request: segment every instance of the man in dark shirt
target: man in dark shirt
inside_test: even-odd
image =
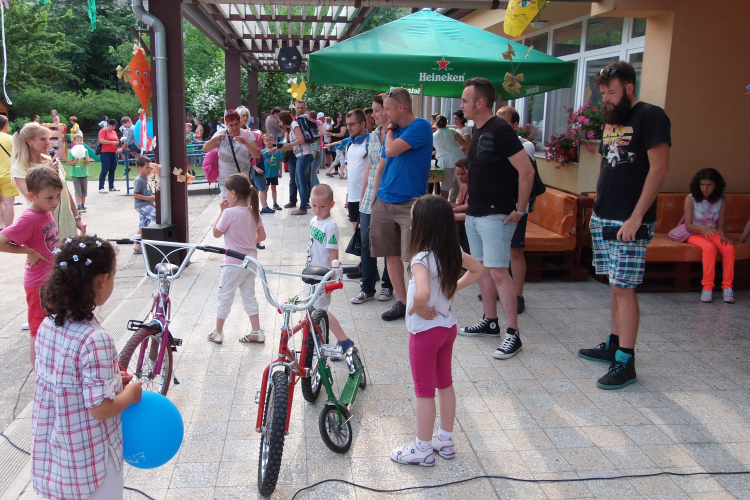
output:
[[[469,198],[465,225],[472,255],[484,264],[485,272],[480,282],[480,290],[483,297],[484,318],[477,325],[460,329],[459,334],[466,336],[500,336],[495,295],[499,296],[505,316],[507,328],[504,339],[493,355],[497,359],[507,359],[518,353],[522,347],[517,321],[517,300],[515,288],[509,270],[511,259],[511,242],[518,222],[525,216],[534,178],[534,171],[530,160],[512,127],[504,120],[494,115],[495,89],[489,81],[483,78],[472,78],[466,82],[461,104],[465,117],[474,120],[475,124],[468,153],[470,175],[468,188]]]
[[[604,389],[618,389],[636,381],[634,352],[639,322],[639,307],[634,288],[642,282],[645,268],[646,245],[653,238],[656,218],[656,199],[668,170],[670,138],[670,121],[662,108],[639,101],[635,94],[636,72],[629,63],[618,61],[605,67],[593,81],[603,94],[604,120],[605,124],[600,152],[603,156],[597,188],[597,196],[590,224],[594,250],[594,266],[597,274],[608,274],[612,293],[611,304],[611,336],[596,348],[579,350],[579,356],[590,360],[610,363],[609,372],[598,380],[597,386]]]

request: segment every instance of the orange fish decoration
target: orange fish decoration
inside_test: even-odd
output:
[[[144,54],[143,49],[138,50],[134,50],[135,55],[125,68],[130,68],[129,76],[129,80],[143,108],[147,110],[152,91],[151,84],[151,68],[149,63]]]

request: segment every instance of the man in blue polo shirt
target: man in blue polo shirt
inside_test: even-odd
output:
[[[406,287],[404,279],[404,263],[410,259],[409,251],[411,219],[411,207],[415,200],[426,193],[432,153],[432,128],[429,122],[423,118],[418,118],[413,114],[411,97],[405,88],[395,88],[385,94],[384,111],[389,121],[381,153],[382,160],[376,174],[374,186],[375,197],[371,209],[370,240],[371,256],[376,257],[385,257],[397,299],[396,303],[387,311],[382,314],[382,319],[390,321],[405,317],[406,311]]]

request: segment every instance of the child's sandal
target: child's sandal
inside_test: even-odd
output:
[[[210,334],[208,336],[208,340],[211,342],[218,344],[222,344],[223,342],[223,333],[215,330]]]
[[[256,331],[251,331],[251,333],[239,339],[239,343],[264,343],[265,337],[263,330]]]

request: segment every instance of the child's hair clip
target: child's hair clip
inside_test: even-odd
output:
[[[61,262],[59,264],[60,267],[67,267],[68,265],[69,264],[65,261]]]
[[[96,242],[96,246],[99,247],[103,246],[102,245],[102,242],[98,240]]]
[[[72,241],[72,239],[70,238],[66,238],[65,243],[71,243]]]
[[[79,257],[77,255],[73,255],[72,258],[74,262],[78,262],[79,261]]]
[[[88,266],[92,263],[91,259],[86,258],[88,259],[85,261],[85,265]]]
[[[55,254],[61,253],[61,249],[59,248],[55,248],[57,249],[54,249],[52,253]]]
[[[86,248],[86,244],[82,242],[77,245],[81,248]]]

